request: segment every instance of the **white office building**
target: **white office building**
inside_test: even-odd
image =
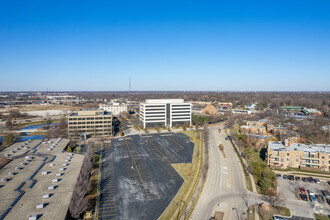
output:
[[[173,127],[177,125],[181,126],[185,124],[191,127],[191,103],[184,102],[184,99],[147,99],[145,102],[140,104],[140,111],[139,118],[140,116],[140,121],[143,125],[144,128],[148,128],[157,126],[160,127]]]
[[[101,109],[111,113],[113,115],[120,115],[122,113],[128,113],[129,109],[129,105],[127,104],[113,103],[109,103],[111,104],[100,104],[99,107]]]

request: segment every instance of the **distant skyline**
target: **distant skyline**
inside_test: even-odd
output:
[[[281,0],[275,1],[139,1],[40,1],[0,1],[0,91],[47,91],[88,91],[128,91],[129,75],[132,82],[131,91],[322,91],[330,91],[330,1]]]

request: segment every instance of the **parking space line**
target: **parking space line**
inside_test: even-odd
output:
[[[166,159],[171,165],[171,161],[168,161],[170,160],[166,157],[165,156],[155,145],[148,137],[147,139],[157,151],[161,154],[164,159]]]
[[[147,196],[150,201],[150,199],[148,193],[144,185],[143,179],[142,178],[138,167],[132,154],[129,146],[125,138],[125,142],[128,149],[129,153],[130,154],[134,164],[139,175],[142,185]]]
[[[169,136],[166,137],[169,139],[177,145],[178,145],[179,148],[183,150],[185,148],[183,146],[179,144],[179,143]]]

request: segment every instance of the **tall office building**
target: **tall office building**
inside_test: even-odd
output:
[[[140,116],[140,121],[143,125],[144,128],[148,128],[157,126],[160,127],[172,127],[177,125],[180,126],[186,124],[191,127],[191,103],[184,102],[184,99],[147,99],[145,102],[140,104],[140,111],[139,118]]]
[[[101,104],[100,103],[99,108],[111,113],[113,115],[120,115],[122,113],[128,113],[129,111],[129,105],[127,104],[121,103],[123,104],[117,103],[111,103],[109,104]]]
[[[69,136],[75,136],[79,134],[86,134],[95,136],[96,135],[112,135],[112,115],[107,112],[103,110],[93,110],[87,109],[85,110],[81,110],[76,113],[71,114],[68,118],[68,132]]]

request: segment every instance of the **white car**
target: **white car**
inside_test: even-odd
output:
[[[314,196],[315,195],[313,191],[311,190],[306,191],[309,193],[307,194]]]

